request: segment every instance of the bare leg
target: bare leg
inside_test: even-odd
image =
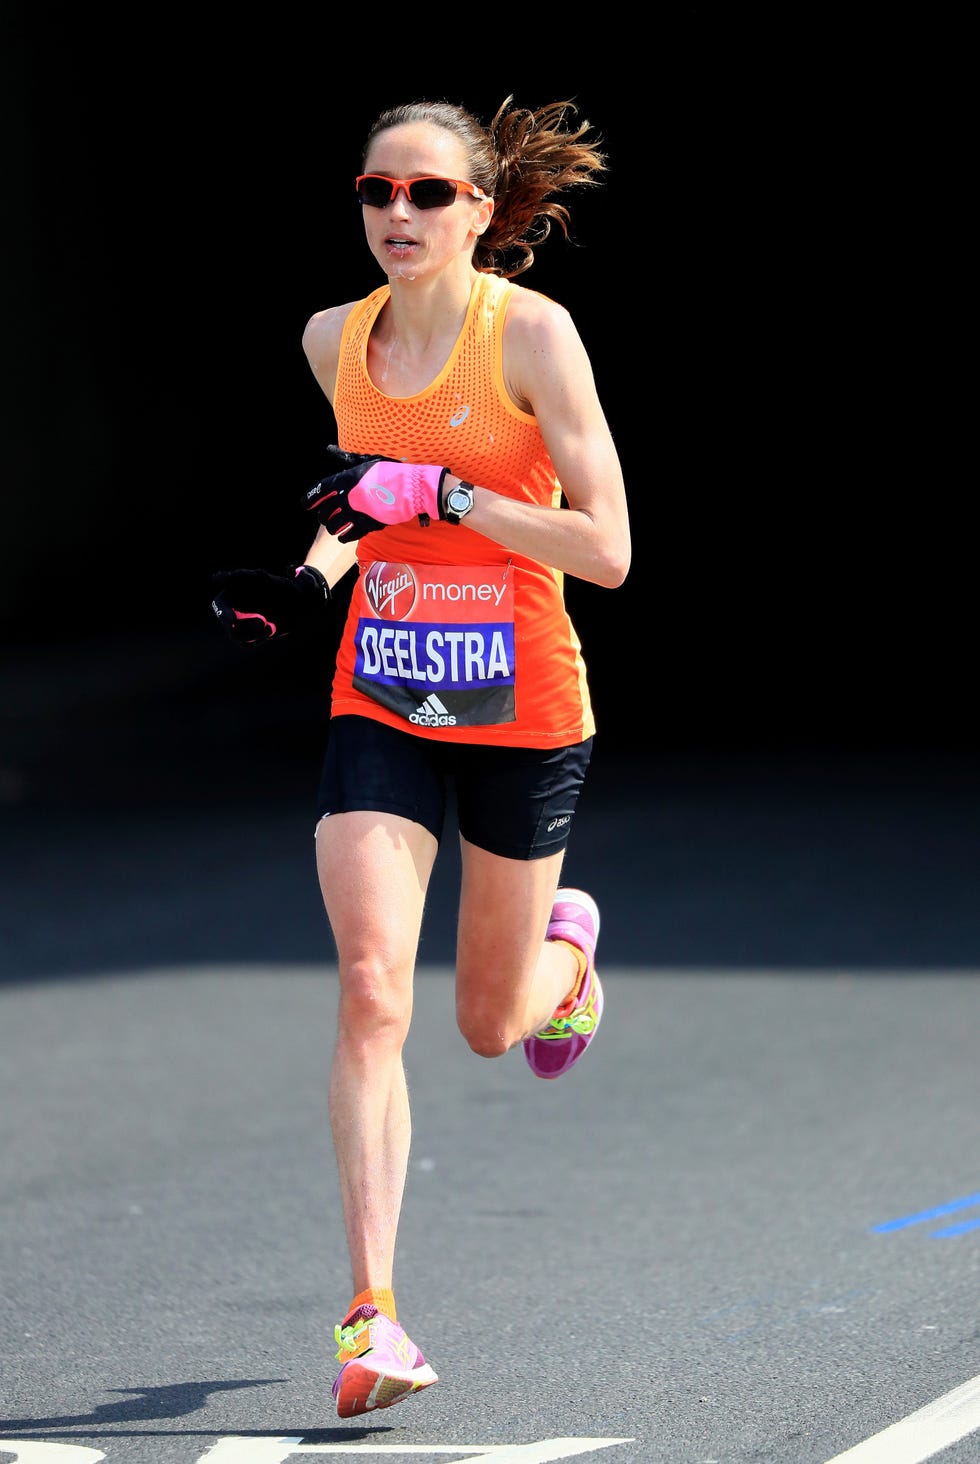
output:
[[[563,852],[538,860],[512,860],[491,854],[461,839],[463,873],[457,947],[457,1023],[473,1051],[488,1057],[500,1055],[545,1025],[559,1004],[573,988],[580,968],[574,955],[565,944],[544,940],[562,867]]]
[[[359,812],[333,815],[321,821],[317,834],[317,861],[321,890],[337,949],[340,984],[337,1034],[329,1085],[330,1112],[354,1291],[392,1287],[395,1244],[409,1157],[411,1124],[402,1050],[411,1019],[415,960],[425,895],[437,851],[436,839],[420,826],[393,815]]]

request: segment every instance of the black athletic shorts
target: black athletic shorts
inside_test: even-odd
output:
[[[569,836],[575,809],[591,756],[593,739],[560,748],[537,749],[440,742],[399,730],[370,718],[344,714],[331,720],[317,803],[318,819],[333,813],[366,810],[394,813],[423,825],[440,841],[450,794],[454,792],[460,833],[469,843],[502,857],[529,860],[546,857],[563,849]]]

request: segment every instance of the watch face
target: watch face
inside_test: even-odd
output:
[[[467,512],[472,505],[471,493],[461,488],[457,487],[450,492],[448,499],[448,506],[452,512],[459,514]]]

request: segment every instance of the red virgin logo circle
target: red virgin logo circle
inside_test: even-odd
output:
[[[405,564],[374,561],[364,577],[363,586],[367,602],[377,617],[393,620],[403,620],[410,615],[417,597],[417,582],[412,568]]]

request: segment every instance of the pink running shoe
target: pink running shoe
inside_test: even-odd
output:
[[[536,1076],[546,1079],[557,1078],[569,1070],[583,1054],[595,1035],[603,1011],[603,991],[594,967],[595,949],[600,926],[598,906],[586,892],[571,888],[558,888],[546,936],[550,940],[565,940],[584,952],[588,960],[588,967],[577,996],[568,999],[557,1008],[546,1027],[524,1041],[523,1045],[527,1062]]]
[[[400,1325],[368,1303],[358,1307],[335,1328],[335,1339],[339,1347],[336,1357],[343,1365],[331,1388],[340,1418],[348,1418],[373,1410],[386,1408],[438,1381],[437,1375]]]

